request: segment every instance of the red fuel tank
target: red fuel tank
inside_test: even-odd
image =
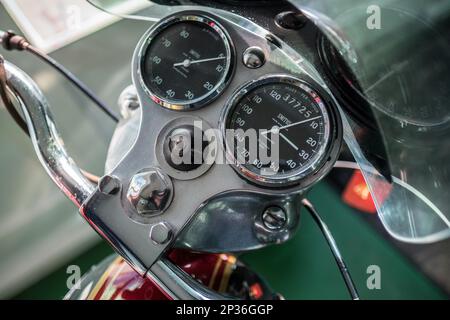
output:
[[[263,299],[279,299],[280,295],[273,292],[257,274],[248,268],[233,255],[229,254],[216,254],[196,253],[185,250],[175,249],[170,252],[169,256],[170,260],[195,279],[214,290],[237,298],[254,300]],[[77,300],[81,299],[94,300],[166,300],[171,298],[150,280],[142,277],[137,273],[119,256],[114,255],[107,258],[97,266],[93,267],[67,295],[64,299]]]

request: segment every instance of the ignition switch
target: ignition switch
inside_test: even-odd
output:
[[[164,149],[164,157],[168,164],[174,169],[186,172],[194,170],[200,167],[204,163],[203,155],[205,149],[208,145],[208,142],[203,139],[203,131],[193,125],[183,125],[172,130],[168,135],[166,139],[166,146]]]

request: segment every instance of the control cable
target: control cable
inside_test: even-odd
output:
[[[360,300],[359,295],[350,274],[334,238],[331,232],[328,227],[312,204],[308,199],[304,198],[302,201],[303,206],[307,209],[318,226],[326,240],[330,248],[338,267],[341,274],[343,278],[352,300]]]
[[[15,50],[22,51],[27,51],[40,59],[52,67],[59,72],[76,87],[95,103],[95,104],[115,122],[119,122],[119,116],[98,97],[79,79],[72,73],[58,62],[48,55],[33,46],[22,36],[16,34],[12,31],[4,31],[0,30],[0,43],[5,50],[11,51]]]
[[[0,99],[3,103],[7,112],[9,113],[15,122],[23,131],[30,138],[28,127],[25,121],[21,115],[20,115],[10,97],[11,93],[11,88],[8,86],[7,81],[6,70],[4,66],[4,59],[0,54]],[[99,180],[99,177],[91,173],[84,170],[80,169],[84,176],[90,181],[95,184],[97,184]],[[19,100],[18,103],[22,103]]]

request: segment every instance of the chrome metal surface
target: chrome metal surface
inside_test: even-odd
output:
[[[300,220],[300,204],[303,194],[287,196],[277,196],[262,192],[253,192],[242,190],[236,190],[222,193],[208,200],[198,211],[190,223],[186,226],[178,237],[174,246],[206,252],[241,252],[261,248],[270,244],[278,244],[286,241],[292,237],[298,229]],[[268,228],[263,217],[268,208],[280,208],[284,213],[284,224],[279,223],[278,228]]]
[[[123,90],[119,97],[118,102],[119,107],[122,118],[127,119],[131,116],[131,112],[132,114],[140,106],[137,94],[136,89],[133,85],[130,85]]]
[[[173,186],[169,177],[168,177],[157,168],[149,168],[143,170],[132,177],[126,196],[128,200],[137,213],[141,215],[157,215],[163,213],[169,206],[173,198],[173,192],[174,194]]]
[[[259,47],[254,46],[247,48],[244,52],[242,58],[242,60],[245,66],[251,69],[254,69],[259,68],[263,66],[266,60],[265,54],[263,50]]]
[[[94,191],[94,186],[82,173],[74,161],[68,154],[54,122],[48,103],[45,97],[34,81],[24,72],[12,64],[6,61],[5,66],[8,84],[10,86],[15,97],[18,101],[23,113],[24,119],[27,124],[34,149],[41,163],[50,177],[66,196],[79,208],[84,202]]]
[[[231,78],[235,54],[231,39],[227,32],[218,21],[205,13],[193,14],[179,13],[165,19],[162,19],[160,23],[151,28],[144,36],[145,40],[140,45],[138,56],[139,62],[137,66],[137,73],[140,84],[146,93],[153,101],[166,108],[174,110],[192,110],[206,105],[218,97],[227,86]],[[147,50],[156,36],[165,29],[174,24],[180,22],[188,22],[193,21],[205,24],[214,29],[221,38],[225,46],[227,52],[225,72],[222,77],[210,92],[193,100],[179,101],[174,101],[158,95],[150,90],[145,83],[143,76],[142,64]]]
[[[108,175],[112,170],[133,145],[133,144],[136,139],[139,129],[141,116],[139,110],[141,108],[131,109],[129,107],[130,103],[128,102],[136,100],[140,107],[140,103],[137,94],[135,85],[130,85],[123,89],[119,97],[118,102],[120,113],[123,119],[118,122],[110,142],[108,152],[106,159],[104,172]]]
[[[163,258],[155,263],[146,275],[158,285],[165,290],[165,291],[173,300],[193,300],[191,299],[200,300],[217,300],[232,299],[229,297],[211,290],[187,274],[178,267],[168,260]]]
[[[276,206],[271,206],[267,208],[263,211],[262,218],[265,227],[269,229],[270,230],[278,230],[282,229],[285,225],[287,220],[287,216],[286,213],[283,208]]]
[[[116,177],[108,175],[105,175],[99,180],[98,185],[99,191],[105,194],[109,194],[111,195],[115,194],[120,191],[121,187],[121,185],[120,180]]]
[[[171,240],[173,233],[172,234],[172,229],[169,224],[163,221],[162,221],[151,226],[150,231],[150,237],[153,242],[157,244],[164,244]]]

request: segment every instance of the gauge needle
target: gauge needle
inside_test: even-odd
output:
[[[297,151],[300,149],[288,138],[282,133],[280,132],[278,127],[274,126],[271,130],[267,130],[264,132],[259,133],[264,136],[266,139],[272,143],[273,143],[271,139],[269,139],[265,134],[269,133],[267,132],[271,132],[274,134],[278,134],[289,144]]]
[[[287,125],[279,127],[277,126],[272,127],[270,130],[263,131],[261,134],[266,134],[270,132],[275,134],[278,133],[281,129],[285,129],[301,124],[318,119],[322,117],[323,116],[319,116],[315,117],[304,120]]]
[[[224,56],[218,56],[220,57],[211,58],[196,60],[192,60],[186,59],[182,62],[176,63],[173,65],[174,67],[181,66],[188,67],[192,64],[195,64],[205,62],[213,61],[217,60],[226,59],[226,57]]]
[[[297,151],[300,149],[289,139],[282,133],[279,133],[282,138],[289,144]]]

